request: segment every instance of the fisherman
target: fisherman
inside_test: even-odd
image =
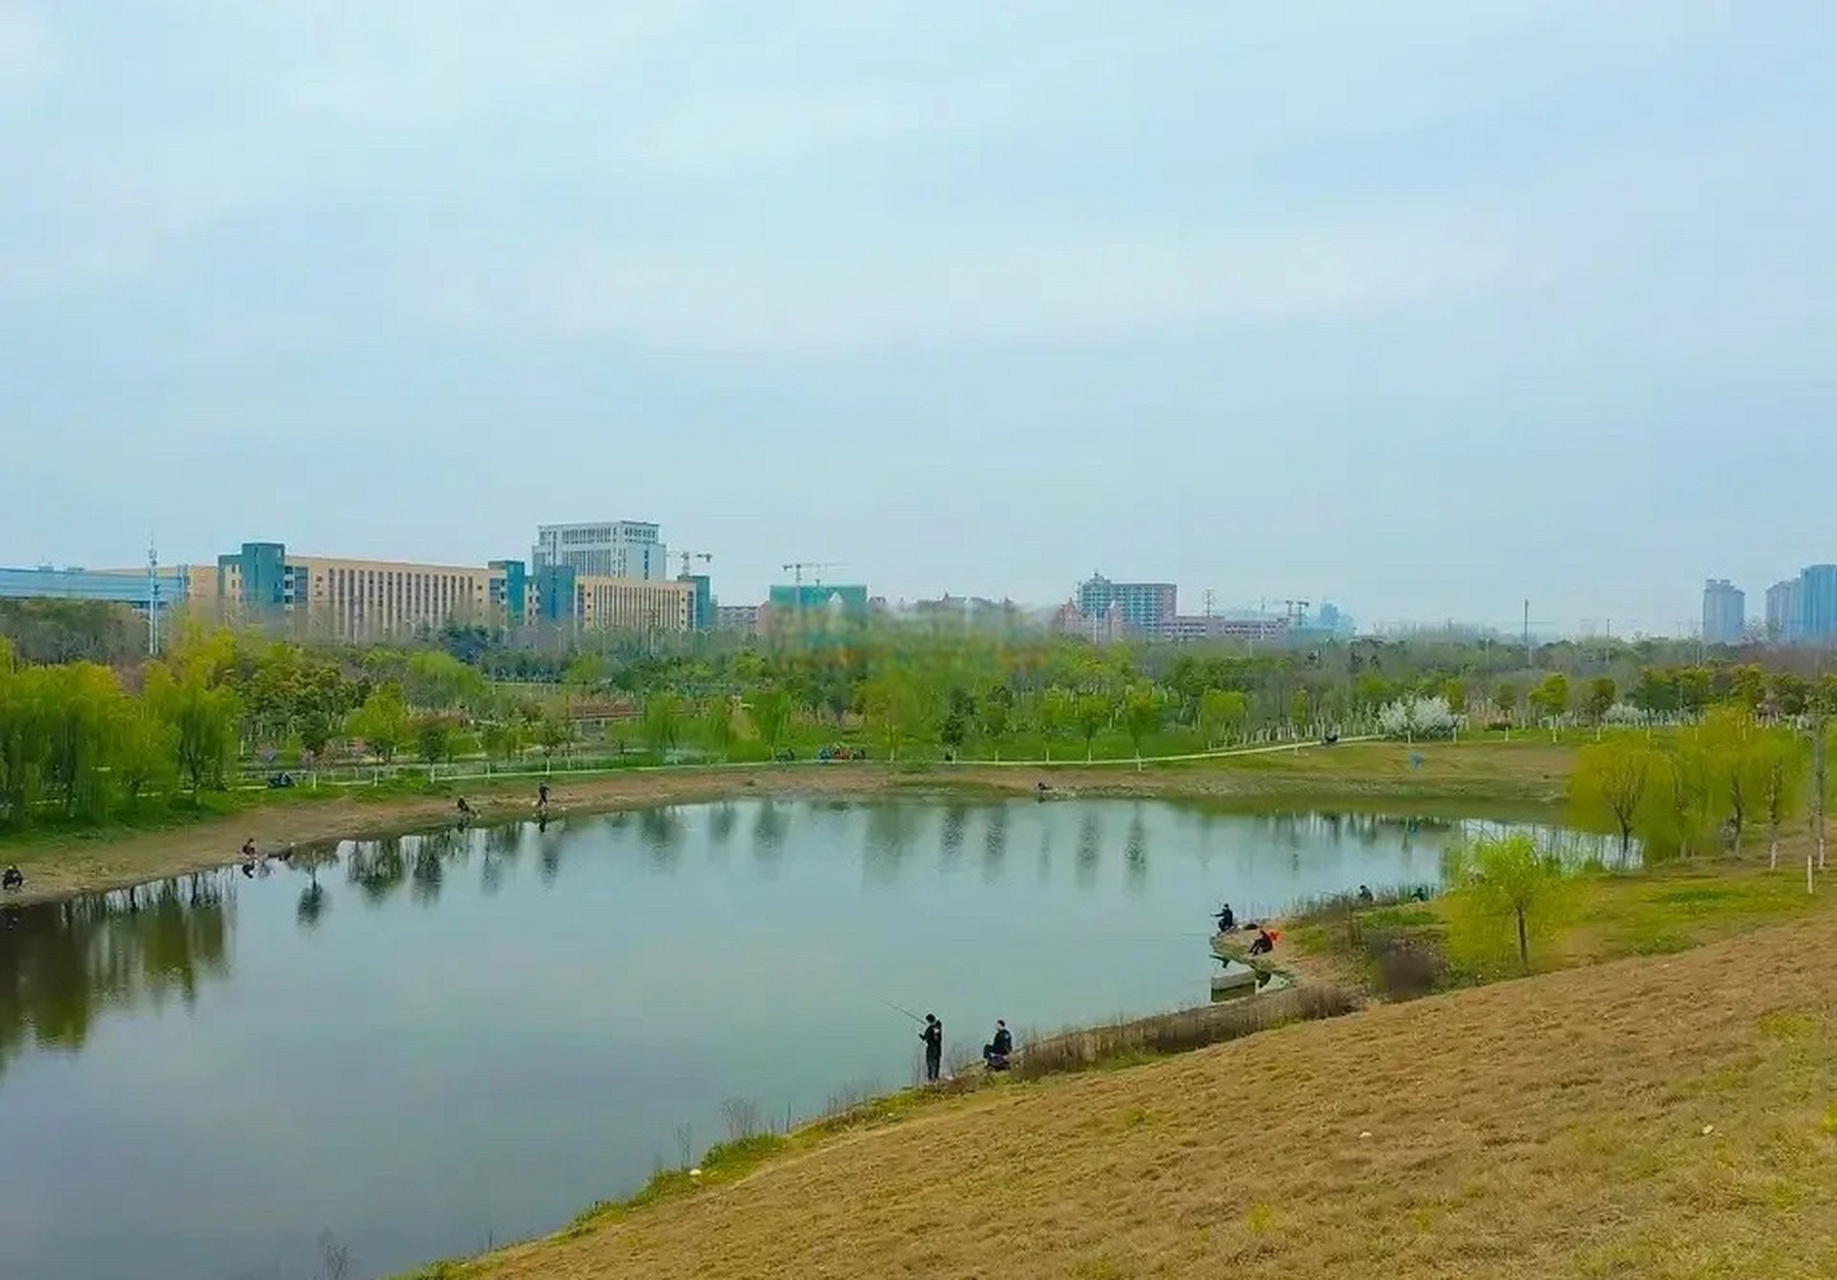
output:
[[[928,1083],[936,1083],[940,1077],[942,1054],[942,1024],[934,1014],[928,1013],[919,1037],[924,1044],[925,1078]]]
[[[1255,956],[1272,952],[1279,934],[1273,933],[1266,928],[1259,928],[1257,937],[1248,948],[1248,955]]]
[[[466,799],[462,796],[457,799],[456,806],[462,822],[475,816],[475,812]]]
[[[1360,884],[1358,891],[1358,901],[1364,904],[1370,904],[1374,902],[1374,895],[1368,885]]]
[[[1013,1048],[1012,1037],[1004,1021],[998,1019],[995,1032],[991,1042],[984,1049],[983,1054],[987,1068],[992,1071],[1006,1071],[1009,1067],[1009,1061]]]
[[[546,814],[549,801],[549,788],[546,782],[539,784],[538,793],[538,809],[540,813]]]
[[[1217,914],[1217,929],[1219,933],[1226,933],[1233,932],[1237,926],[1235,915],[1229,903],[1224,903]]]
[[[23,891],[25,881],[23,874],[16,865],[9,864],[3,873],[0,873],[0,889],[11,892]]]
[[[254,840],[250,836],[245,842],[241,849],[241,855],[245,860],[254,861],[258,856],[258,852]]]

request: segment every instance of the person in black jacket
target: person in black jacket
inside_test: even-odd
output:
[[[9,864],[0,876],[0,887],[8,891],[21,891],[24,886],[24,876],[17,866]]]
[[[998,1020],[992,1041],[986,1045],[983,1052],[986,1066],[993,1071],[1004,1071],[1008,1069],[1010,1056],[1013,1050],[1012,1036],[1003,1020]]]
[[[925,1078],[928,1083],[937,1082],[940,1077],[942,1053],[942,1023],[932,1014],[928,1013],[925,1018],[924,1026],[919,1037],[924,1044]]]

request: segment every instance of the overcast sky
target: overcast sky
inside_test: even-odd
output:
[[[1829,0],[1300,0],[1279,4],[1088,0],[767,0],[746,4],[652,0],[0,0],[0,564],[138,562],[153,530],[163,559],[205,561],[247,539],[279,539],[302,553],[467,562],[526,554],[540,520],[657,520],[673,548],[708,552],[722,599],[756,600],[790,559],[841,561],[826,573],[898,598],[952,591],[1052,602],[1090,573],[1178,582],[1183,610],[1289,596],[1334,600],[1365,621],[1460,618],[1514,624],[1528,595],[1536,623],[1668,629],[1696,615],[1703,577],[1731,575],[1750,591],[1837,553],[1837,12]]]

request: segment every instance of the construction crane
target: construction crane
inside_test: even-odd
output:
[[[699,560],[705,564],[711,561],[712,557],[710,553],[694,553],[687,551],[681,552],[682,565],[681,576],[685,579],[691,577],[691,558]]]
[[[821,583],[821,569],[839,567],[841,562],[823,562],[801,561],[785,563],[782,567],[783,571],[792,572],[794,576],[794,585],[801,588],[805,570],[813,570],[813,584],[820,587]]]
[[[1299,625],[1305,617],[1307,609],[1311,606],[1311,601],[1295,599],[1285,599],[1283,602],[1286,607],[1286,616],[1291,627]]]

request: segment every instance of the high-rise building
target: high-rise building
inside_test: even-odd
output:
[[[1799,577],[1798,605],[1797,612],[1799,638],[1816,643],[1828,643],[1837,639],[1837,564],[1819,564],[1805,567]]]
[[[1097,573],[1078,587],[1076,599],[1077,612],[1089,623],[1103,623],[1110,619],[1112,606],[1116,607],[1123,625],[1133,631],[1153,636],[1168,636],[1175,628],[1177,588],[1172,583],[1114,582]]]
[[[532,567],[539,570],[551,566],[567,566],[581,576],[662,581],[668,578],[667,551],[657,524],[633,521],[609,521],[605,522],[541,525],[532,555]]]
[[[1775,583],[1767,589],[1765,623],[1767,640],[1778,643],[1793,643],[1799,639],[1799,621],[1801,580],[1796,577]]]
[[[1707,644],[1735,645],[1741,642],[1746,625],[1744,592],[1725,579],[1709,579],[1703,591],[1701,636]]]

